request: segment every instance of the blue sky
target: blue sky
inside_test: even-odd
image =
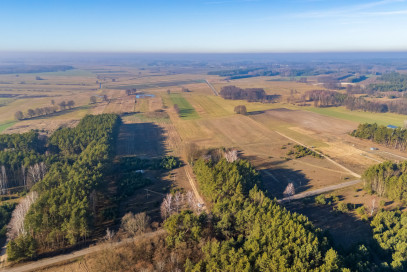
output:
[[[294,52],[337,51],[407,51],[407,0],[365,0],[361,1],[341,0],[288,0],[284,1],[248,0],[150,0],[143,1],[107,0],[90,1],[84,0],[25,0],[0,0],[0,51],[87,51],[110,52]]]

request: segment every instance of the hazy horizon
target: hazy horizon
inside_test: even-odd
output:
[[[119,0],[114,2],[106,0],[70,1],[49,1],[5,0],[0,5],[0,29],[2,33],[2,41],[0,51],[110,52],[217,53],[261,53],[348,52],[407,51],[407,36],[399,29],[405,29],[407,25],[407,5],[405,0],[364,0],[356,2],[348,0],[293,0],[281,1],[249,0],[200,0],[190,1],[184,0],[166,1],[162,0],[146,1]]]

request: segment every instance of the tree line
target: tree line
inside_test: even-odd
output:
[[[405,74],[401,74],[396,72],[392,72],[390,73],[384,74],[380,77],[378,79],[386,82],[382,83],[378,83],[369,85],[368,88],[371,92],[389,92],[393,91],[398,92],[403,92],[407,91],[407,75]]]
[[[54,100],[52,100],[52,106],[38,108],[32,109],[28,109],[26,113],[24,113],[20,111],[15,112],[15,118],[18,120],[29,119],[34,117],[50,115],[58,111],[63,111],[67,109],[71,109],[75,106],[75,102],[72,100],[66,101],[62,101],[57,105],[56,106]]]
[[[331,107],[344,106],[351,111],[356,110],[361,110],[365,111],[382,113],[389,112],[401,114],[407,114],[407,102],[402,100],[387,102],[378,102],[367,100],[362,97],[357,97],[352,94],[346,94],[335,91],[321,90],[313,90],[305,93],[301,98],[299,102],[302,103],[309,102],[313,102],[315,107]]]
[[[395,163],[388,161],[369,167],[364,173],[362,177],[365,183],[365,186],[368,191],[376,194],[380,196],[384,196],[392,200],[403,201],[401,202],[407,203],[407,161],[399,163]]]
[[[365,123],[359,125],[357,129],[351,132],[351,135],[358,138],[367,139],[377,143],[382,144],[389,147],[405,151],[407,147],[407,129],[398,127],[394,129],[381,125]]]
[[[11,230],[19,225],[23,226],[13,237],[9,237],[10,241],[7,253],[15,260],[32,257],[36,252],[56,249],[75,244],[79,241],[84,241],[91,235],[94,227],[97,212],[94,208],[97,204],[95,193],[104,182],[105,176],[111,166],[112,157],[114,153],[114,145],[121,120],[116,114],[103,114],[94,116],[90,115],[85,116],[75,128],[63,128],[54,132],[47,142],[47,153],[54,154],[58,158],[47,165],[48,170],[45,176],[33,186],[26,205],[25,216],[12,222],[16,222],[10,226]]]
[[[244,89],[234,86],[226,86],[222,88],[220,92],[220,96],[225,99],[238,100],[246,100],[249,102],[263,102],[270,101],[276,98],[272,95],[266,95],[264,89],[260,88],[248,88]]]

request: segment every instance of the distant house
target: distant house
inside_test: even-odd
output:
[[[379,149],[375,147],[371,147],[370,150],[375,151],[373,150],[377,150]]]
[[[388,125],[387,128],[395,129],[399,127],[392,125]]]

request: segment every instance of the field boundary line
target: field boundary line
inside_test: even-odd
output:
[[[284,137],[290,140],[307,148],[322,156],[332,163],[345,170],[349,173],[355,177],[360,178],[361,178],[361,175],[358,174],[349,169],[348,168],[333,160],[327,156],[304,144],[280,132],[276,131],[275,132]]]
[[[220,96],[219,95],[217,91],[214,87],[209,81],[205,79],[205,81],[207,84],[212,90],[216,96]]]

